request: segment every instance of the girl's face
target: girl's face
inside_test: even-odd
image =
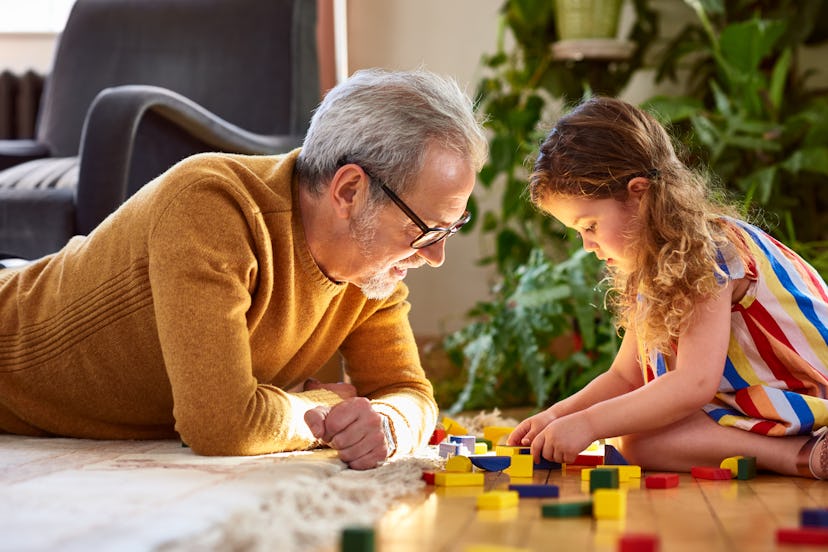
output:
[[[551,196],[540,205],[543,209],[566,226],[577,231],[582,239],[584,249],[595,254],[600,259],[606,261],[607,265],[614,267],[626,272],[632,271],[635,257],[632,238],[636,233],[637,219],[636,214],[639,201],[638,195],[632,194],[626,202],[610,199],[595,199],[580,197]]]

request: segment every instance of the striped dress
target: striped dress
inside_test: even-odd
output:
[[[719,424],[773,436],[807,434],[828,424],[828,286],[811,266],[785,246],[761,230],[745,222],[729,219],[737,228],[749,250],[751,259],[747,268],[735,254],[720,255],[720,266],[733,280],[748,276],[751,283],[744,297],[731,308],[731,335],[722,379],[716,397],[703,409]],[[663,355],[657,352],[649,355],[644,374],[646,381],[650,381],[668,371]]]

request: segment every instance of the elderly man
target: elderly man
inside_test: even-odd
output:
[[[73,238],[62,250],[22,268],[0,270],[0,431],[28,435],[51,435],[103,439],[146,439],[180,437],[194,452],[207,455],[248,455],[309,448],[325,442],[353,469],[372,468],[394,453],[407,452],[427,441],[437,415],[431,387],[422,370],[408,319],[407,287],[401,282],[410,268],[444,263],[446,239],[470,219],[465,207],[486,154],[486,142],[469,98],[452,81],[424,71],[392,72],[361,71],[329,92],[315,113],[301,150],[279,156],[200,154],[184,160],[145,186],[88,236]],[[345,356],[350,383],[322,384],[308,379],[338,350]]]

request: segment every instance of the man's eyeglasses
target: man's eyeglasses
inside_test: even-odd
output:
[[[363,171],[367,174],[372,181],[379,184],[381,188],[386,194],[408,217],[420,230],[421,234],[410,243],[410,247],[417,249],[424,248],[435,244],[459,231],[464,225],[470,221],[471,215],[470,211],[465,211],[459,219],[448,227],[429,227],[384,183],[374,176],[363,167]]]

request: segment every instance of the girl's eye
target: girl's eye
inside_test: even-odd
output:
[[[587,227],[585,227],[583,231],[586,232],[594,232],[596,227],[596,226],[595,222]]]

